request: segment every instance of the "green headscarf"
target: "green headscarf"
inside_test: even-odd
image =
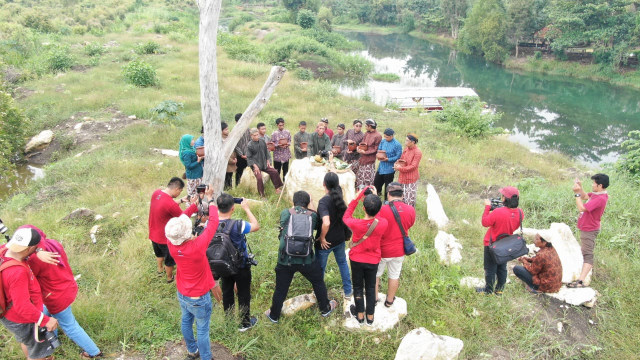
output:
[[[182,159],[182,155],[187,152],[191,152],[195,153],[195,151],[191,144],[192,140],[193,140],[193,136],[187,134],[182,136],[179,145],[179,158]]]

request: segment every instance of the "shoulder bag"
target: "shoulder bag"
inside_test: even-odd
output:
[[[390,202],[389,205],[391,209],[397,224],[399,227],[403,237],[403,241],[404,251],[405,255],[410,255],[414,254],[417,250],[414,244],[405,231],[402,225],[400,217],[398,212],[395,207],[393,202]]]
[[[376,227],[378,223],[379,222],[377,218],[374,218],[374,220],[370,226],[369,226],[368,230],[362,238],[357,242],[352,242],[351,246],[350,247],[351,249],[362,243],[372,234]]]
[[[523,236],[522,219],[522,210],[519,211],[520,223],[520,234],[515,234],[511,235],[505,234],[500,234],[497,238],[495,242],[491,242],[490,238],[489,251],[491,256],[496,263],[500,265],[504,264],[511,260],[515,259],[528,253],[525,240]]]

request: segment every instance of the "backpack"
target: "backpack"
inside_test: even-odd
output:
[[[221,222],[206,251],[207,256],[211,270],[216,276],[225,277],[236,275],[239,269],[243,264],[244,260],[243,254],[235,247],[231,239],[230,234],[233,228],[237,226],[239,220],[231,220],[226,223]]]
[[[4,293],[3,282],[1,272],[7,268],[14,266],[22,266],[28,268],[26,264],[22,262],[18,261],[14,259],[11,259],[7,261],[0,259],[0,318],[3,318],[7,310],[11,309],[12,303],[7,303],[5,294]]]
[[[285,241],[285,254],[294,257],[306,257],[310,254],[313,241],[313,224],[312,211],[306,209],[304,213],[297,213],[294,208],[289,209],[290,217],[284,239]]]

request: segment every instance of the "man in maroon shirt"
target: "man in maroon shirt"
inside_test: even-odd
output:
[[[356,175],[356,185],[359,187],[372,185],[374,181],[376,171],[375,167],[376,155],[379,146],[382,140],[381,134],[376,129],[378,124],[372,119],[365,120],[365,125],[367,130],[362,141],[368,146],[366,150],[358,147],[357,151],[360,155],[358,172]]]
[[[196,195],[190,200],[191,206],[183,211],[174,199],[179,197],[184,188],[184,184],[183,180],[177,177],[173,177],[164,190],[159,189],[154,192],[151,198],[149,216],[149,238],[152,242],[153,248],[157,262],[157,270],[158,274],[162,274],[164,265],[168,283],[171,283],[174,279],[173,273],[175,262],[168,250],[167,245],[167,239],[165,235],[165,226],[170,219],[185,214],[189,217],[197,211],[197,206],[198,196]],[[181,198],[180,203],[184,202],[187,199]]]
[[[388,284],[387,297],[384,304],[387,307],[391,307],[395,299],[395,295],[399,286],[399,278],[401,271],[404,258],[404,239],[397,222],[391,207],[393,205],[397,211],[403,228],[405,233],[408,234],[410,228],[414,225],[416,216],[415,209],[411,206],[403,202],[403,185],[398,182],[392,182],[387,185],[388,195],[388,203],[382,206],[378,216],[387,220],[388,225],[386,231],[381,240],[381,258],[376,276],[376,289],[375,294],[378,294],[380,279],[383,274],[386,266],[388,269]]]
[[[587,194],[582,188],[580,180],[576,179],[573,189],[575,196],[577,209],[580,213],[577,224],[577,226],[580,231],[581,247],[583,258],[583,267],[579,278],[566,286],[573,288],[585,287],[584,281],[591,270],[592,270],[594,261],[593,252],[595,245],[595,240],[600,230],[600,220],[608,201],[608,194],[606,189],[609,185],[609,177],[605,174],[600,173],[590,177],[593,181],[592,186],[592,192]],[[583,200],[588,200],[584,204]]]
[[[15,337],[20,344],[25,357],[32,360],[43,359],[50,356],[54,350],[48,341],[40,342],[35,341],[34,335],[37,331],[36,327],[44,326],[49,331],[54,331],[58,325],[57,319],[44,315],[41,289],[33,273],[26,263],[28,256],[34,253],[41,238],[39,234],[34,229],[17,229],[11,240],[4,246],[0,247],[0,263],[5,264],[14,263],[0,272],[7,308],[0,321]]]
[[[206,228],[198,237],[192,236],[192,223],[188,216],[184,214],[169,220],[165,228],[166,236],[168,240],[168,249],[178,266],[176,281],[177,289],[177,296],[182,310],[181,329],[187,347],[189,359],[195,359],[199,356],[203,360],[208,360],[212,359],[209,335],[209,326],[212,308],[211,295],[210,291],[215,285],[206,254],[207,248],[219,225],[218,210],[213,201],[213,189],[210,185],[205,192],[209,206],[209,217]],[[197,342],[194,336],[193,329],[194,320],[197,328]]]

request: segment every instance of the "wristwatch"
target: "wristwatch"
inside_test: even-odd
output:
[[[581,194],[577,193],[574,195],[576,198],[581,197]]]

